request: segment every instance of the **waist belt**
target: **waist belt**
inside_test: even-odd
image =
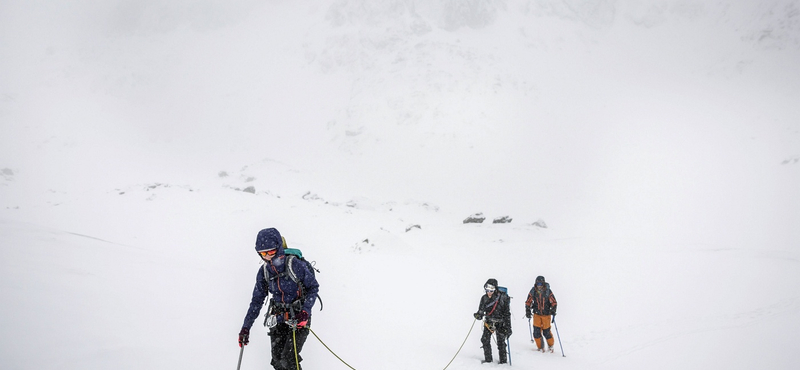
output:
[[[289,303],[277,302],[271,299],[271,307],[273,313],[284,313],[288,312],[293,314],[302,310],[302,301],[298,299],[293,302]]]

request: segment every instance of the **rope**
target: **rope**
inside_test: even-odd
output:
[[[295,361],[297,369],[298,370],[300,370],[300,366],[299,365],[297,348],[296,339],[296,331],[297,330],[293,329],[293,343],[294,347]]]
[[[348,364],[332,351],[317,335],[310,327],[309,331],[319,340],[322,345],[338,359],[344,364],[353,370],[357,370]]]
[[[474,328],[474,324],[477,320],[477,318],[476,318],[471,325],[469,332],[456,353],[450,361],[444,368],[443,370],[446,370],[454,360],[457,356],[469,337],[473,328]]]
[[[352,370],[357,370],[347,363],[342,359],[326,345],[312,329],[308,328],[311,333],[315,336],[326,349],[344,364]],[[478,319],[474,319],[474,320],[467,335],[456,353],[447,365],[442,370],[446,370],[452,363],[460,352],[470,335],[475,323]],[[295,355],[296,353],[296,346],[295,348]],[[299,370],[299,363],[298,365],[298,370]]]

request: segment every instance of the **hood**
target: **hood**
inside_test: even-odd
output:
[[[536,279],[536,283],[534,286],[535,289],[549,289],[549,284],[546,282],[544,277],[542,276],[538,276]],[[538,283],[542,283],[541,288],[539,287]]]
[[[284,254],[283,247],[283,241],[281,236],[278,230],[274,228],[268,228],[260,231],[257,236],[255,244],[255,248],[256,252],[273,249],[277,249],[276,257]]]

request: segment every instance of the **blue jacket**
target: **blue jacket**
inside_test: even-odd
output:
[[[277,234],[277,253],[270,262],[265,262],[258,271],[250,305],[243,323],[243,327],[250,328],[258,316],[266,298],[271,293],[272,299],[275,303],[291,304],[301,298],[300,286],[290,278],[286,269],[286,262],[290,260],[283,250],[280,236],[275,229],[267,229]],[[309,267],[307,263],[297,258],[291,258],[292,264],[292,270],[296,275],[298,280],[305,288],[303,300],[299,303],[310,316],[318,295],[319,286],[313,269]],[[257,242],[256,250],[271,249],[265,248]]]

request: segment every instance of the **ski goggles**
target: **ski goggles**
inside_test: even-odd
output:
[[[497,289],[494,286],[487,284],[484,288],[486,292],[493,292]]]
[[[260,255],[263,257],[272,256],[276,255],[277,251],[277,247],[273,249],[262,251],[258,251],[259,255]]]

